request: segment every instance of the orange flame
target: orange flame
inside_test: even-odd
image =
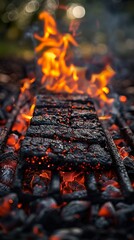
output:
[[[22,116],[23,118],[29,121],[30,121],[33,115],[33,114],[35,107],[35,100],[33,100],[33,103],[30,108],[28,112],[29,113],[23,113]]]
[[[21,141],[23,140],[27,129],[34,112],[35,104],[36,99],[34,98],[33,97],[31,92],[30,89],[32,85],[32,84],[35,80],[34,78],[32,79],[23,79],[22,81],[22,85],[20,89],[20,95],[19,97],[21,102],[21,99],[24,99],[28,97],[32,105],[31,106],[29,110],[29,104],[25,104],[20,110],[20,111],[12,128],[12,132],[15,132],[11,134],[10,134],[7,140],[7,147],[13,148],[16,152],[17,151],[19,150]]]
[[[108,102],[107,94],[110,92],[107,86],[109,80],[115,73],[112,68],[108,64],[105,68],[101,73],[97,74],[92,74],[90,81],[83,79],[83,73],[86,69],[83,68],[81,71],[73,64],[68,65],[69,55],[69,49],[70,45],[79,46],[71,34],[66,33],[62,34],[58,31],[56,22],[50,14],[46,12],[39,13],[39,19],[44,21],[44,29],[42,37],[37,34],[34,35],[35,39],[39,41],[38,45],[35,49],[36,52],[41,54],[40,55],[37,63],[41,66],[43,75],[42,82],[47,90],[58,92],[66,92],[71,93],[75,92],[83,94],[83,93],[87,93],[91,96],[95,97],[101,95],[101,99],[105,102]],[[109,102],[111,103],[113,100],[110,99]]]
[[[67,65],[66,60],[68,57],[68,52],[67,52],[70,45],[78,46],[77,45],[77,43],[71,35],[72,34],[62,34],[58,31],[56,23],[50,14],[46,12],[44,12],[39,15],[39,19],[44,20],[44,35],[45,36],[41,37],[36,34],[35,33],[35,38],[40,41],[39,45],[35,48],[36,52],[44,51],[38,61],[38,64],[42,66],[42,71],[44,75],[42,79],[42,83],[45,83],[45,86],[47,90],[55,91],[58,92],[63,91],[71,93],[77,89],[77,85],[76,83],[78,80],[77,72],[76,68],[73,64]]]
[[[22,82],[22,85],[20,89],[21,93],[23,93],[27,90],[30,89],[31,85],[35,80],[35,78],[29,79],[25,78],[27,79],[24,79],[20,82]]]

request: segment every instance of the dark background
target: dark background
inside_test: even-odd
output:
[[[43,10],[47,10],[51,12],[55,17],[62,31],[64,31],[69,27],[71,20],[67,16],[66,11],[58,7],[63,4],[69,8],[73,3],[81,5],[85,8],[85,15],[80,21],[80,26],[77,32],[77,39],[80,45],[80,50],[79,54],[81,54],[86,57],[89,57],[95,54],[106,55],[110,53],[119,55],[128,56],[133,56],[134,52],[134,0],[73,0],[75,1],[60,0],[62,1],[54,0],[1,0],[0,5],[0,57],[7,56],[11,56],[22,57],[26,59],[31,59],[33,56],[34,50],[33,52],[34,47],[28,39],[37,28],[37,17],[39,12]]]

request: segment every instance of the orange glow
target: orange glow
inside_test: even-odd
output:
[[[123,147],[119,149],[119,152],[122,158],[123,159],[128,156],[129,156],[129,154],[125,149],[125,147]]]
[[[8,215],[11,209],[11,206],[13,202],[13,200],[11,199],[8,200],[8,198],[5,198],[3,202],[1,203],[0,208],[0,217],[4,217],[4,216]]]
[[[120,101],[122,102],[126,102],[127,101],[127,97],[122,95],[122,96],[119,97]]]
[[[19,148],[19,139],[17,135],[15,134],[10,134],[7,141],[7,145],[10,147],[12,147],[16,149],[17,151]]]
[[[82,173],[72,172],[61,172],[61,175],[63,179],[61,186],[61,192],[64,193],[70,193],[74,191],[84,190],[85,189],[84,182],[84,175]]]
[[[30,89],[31,85],[35,80],[35,78],[29,79],[25,78],[27,79],[23,79],[22,81],[22,85],[20,89],[21,91],[21,93],[23,93],[27,90]]]
[[[35,80],[34,78],[32,79],[24,79],[21,81],[22,85],[20,89],[20,93],[19,98],[20,101],[25,101],[25,99],[27,99],[31,102],[28,104],[27,101],[25,105],[21,108],[19,113],[14,124],[12,128],[12,132],[16,132],[11,134],[10,134],[7,140],[7,147],[13,148],[16,152],[17,151],[19,150],[21,141],[23,140],[27,129],[31,119],[32,118],[35,106],[35,97],[34,99],[30,90],[32,85],[32,82],[33,84]],[[31,103],[31,106],[29,110],[29,107],[30,103]]]
[[[111,217],[115,212],[113,207],[111,203],[112,202],[105,202],[107,203],[103,204],[99,211],[98,215],[102,217]]]
[[[106,120],[111,119],[111,116],[101,116],[100,115],[99,120]]]
[[[35,104],[34,102],[26,115],[26,113],[24,113],[23,112],[22,117],[27,120],[30,121],[33,115],[33,113],[35,108]],[[35,102],[35,100],[33,101]]]
[[[98,74],[92,74],[90,81],[90,84],[87,89],[87,93],[92,96],[96,97],[99,96],[104,102],[108,102],[108,101],[112,103],[113,101],[113,99],[107,99],[109,98],[105,95],[108,93],[109,93],[109,89],[106,86],[108,85],[109,81],[114,75],[115,73],[113,69],[108,65],[106,65],[104,70]]]
[[[39,175],[39,176],[43,178],[46,178],[50,180],[51,176],[51,172],[49,171],[45,171],[43,172]]]
[[[107,87],[102,88],[102,89],[107,95],[109,92],[109,88]]]

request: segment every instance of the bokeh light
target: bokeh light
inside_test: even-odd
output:
[[[25,9],[27,13],[32,13],[38,10],[39,8],[39,4],[37,0],[33,0],[31,1],[26,5]]]
[[[70,19],[76,19],[74,18],[80,19],[84,17],[86,12],[84,7],[82,5],[78,5],[74,3],[70,5],[69,6],[67,10],[67,17]]]

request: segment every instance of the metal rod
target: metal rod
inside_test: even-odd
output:
[[[11,116],[7,122],[5,126],[2,130],[0,138],[0,147],[1,153],[3,148],[3,147],[6,142],[7,139],[10,131],[11,131],[12,127],[17,116],[20,111],[20,109],[28,102],[26,101],[31,100],[26,97],[27,96],[20,97],[20,94],[17,102],[12,112]]]
[[[119,153],[118,152],[118,151],[114,142],[109,132],[103,124],[102,125],[104,130],[108,143],[112,157],[114,166],[115,166],[115,170],[116,170],[122,190],[122,192],[123,192],[125,196],[129,196],[133,191],[133,188],[132,188],[130,180],[125,167]]]
[[[117,123],[119,126],[122,133],[126,138],[126,139],[130,145],[133,149],[134,151],[134,135],[129,126],[128,126],[123,118],[123,115],[122,117],[119,113],[116,118]]]

